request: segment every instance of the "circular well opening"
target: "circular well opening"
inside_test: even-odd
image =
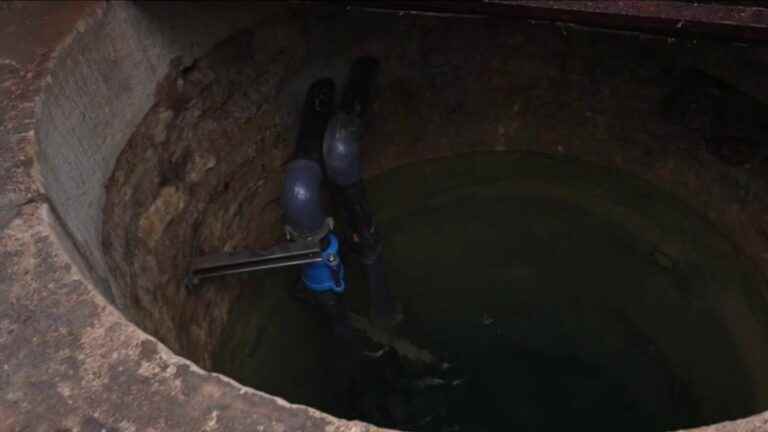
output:
[[[126,315],[178,353],[254,388],[340,416],[408,430],[547,430],[577,425],[597,429],[669,430],[738,418],[768,407],[763,359],[768,357],[763,279],[740,248],[680,196],[686,174],[739,176],[701,143],[701,131],[665,110],[664,102],[683,82],[676,70],[715,51],[702,47],[686,51],[657,40],[575,31],[565,36],[555,27],[435,18],[290,12],[270,24],[232,35],[192,63],[175,63],[156,93],[156,101],[122,151],[108,185],[103,230],[105,256]],[[298,111],[308,84],[327,75],[341,84],[351,60],[363,54],[377,57],[383,65],[363,152],[370,198],[383,231],[388,278],[408,317],[394,336],[401,346],[375,358],[360,353],[334,339],[322,317],[287,294],[296,282],[296,271],[275,271],[216,279],[194,294],[184,288],[183,279],[192,257],[223,251],[270,247],[283,238],[278,198],[285,163],[291,159]],[[349,301],[354,313],[365,318],[368,305],[365,283],[353,258],[344,256],[349,268]],[[668,163],[679,167],[666,177],[655,174]]]

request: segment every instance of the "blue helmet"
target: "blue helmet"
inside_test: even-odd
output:
[[[322,169],[317,162],[306,159],[296,159],[288,164],[281,199],[281,204],[287,228],[299,236],[312,237],[321,233],[326,227],[326,216],[321,197],[321,187],[323,179]]]
[[[363,132],[364,122],[368,109],[373,83],[378,73],[379,63],[374,57],[361,57],[356,59],[351,68],[344,88],[338,113],[332,118],[327,127],[323,143],[323,156],[327,174],[334,183],[343,187],[349,186],[359,181],[361,177],[360,150],[360,145]]]
[[[339,113],[330,120],[325,135],[323,145],[323,155],[326,171],[331,181],[340,186],[348,186],[360,180],[361,176],[360,151],[360,142],[362,134],[362,122],[360,117],[343,113]]]

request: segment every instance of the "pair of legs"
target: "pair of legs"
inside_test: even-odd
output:
[[[382,254],[382,241],[369,205],[361,174],[360,149],[373,82],[378,71],[378,63],[374,58],[362,57],[353,63],[337,109],[335,105],[335,84],[330,78],[320,79],[311,85],[306,97],[297,139],[297,159],[315,161],[321,168],[332,192],[333,201],[341,208],[351,231],[349,246],[362,264],[370,291],[371,317],[375,324],[386,327],[395,325],[401,320],[402,314],[386,282]],[[323,303],[334,303],[334,296],[329,293],[322,293]],[[337,294],[335,303],[343,303]]]

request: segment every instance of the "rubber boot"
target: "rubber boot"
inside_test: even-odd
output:
[[[361,181],[347,187],[339,188],[337,195],[341,197],[345,215],[353,231],[351,246],[352,251],[358,258],[363,267],[365,276],[369,287],[370,301],[370,317],[373,324],[378,327],[387,329],[395,326],[403,320],[403,312],[392,291],[387,281],[382,252],[382,240],[368,203],[364,187]]]
[[[379,70],[379,63],[374,57],[360,57],[355,60],[350,69],[340,102],[339,109],[343,113],[355,116],[362,119],[366,116],[371,96],[373,83]]]
[[[346,340],[354,340],[357,336],[350,322],[348,306],[342,294],[338,294],[332,291],[314,292],[314,298],[324,314],[330,319],[334,334],[336,336]]]
[[[370,316],[373,324],[380,328],[388,329],[396,326],[402,321],[404,316],[400,305],[396,300],[386,280],[386,274],[381,254],[378,254],[371,262],[362,262],[368,283],[370,295]]]
[[[318,161],[322,166],[322,148],[324,136],[328,123],[334,111],[335,84],[331,78],[324,78],[314,82],[307,91],[301,117],[296,144],[296,158],[303,158]]]

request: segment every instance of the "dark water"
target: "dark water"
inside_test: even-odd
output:
[[[389,280],[405,308],[407,319],[397,335],[435,354],[441,362],[424,366],[389,352],[374,360],[332,337],[321,317],[285,293],[297,276],[292,272],[275,272],[241,278],[255,287],[242,296],[218,353],[217,368],[250,386],[348,418],[357,418],[385,426],[428,431],[549,430],[567,427],[595,430],[664,430],[699,425],[746,415],[766,406],[762,361],[766,359],[766,322],[757,314],[765,311],[760,279],[715,228],[674,199],[642,181],[587,164],[532,155],[493,152],[408,165],[371,180],[368,188],[383,230]],[[367,292],[355,261],[347,259],[350,276],[349,298],[354,310],[364,315],[367,308]]]

